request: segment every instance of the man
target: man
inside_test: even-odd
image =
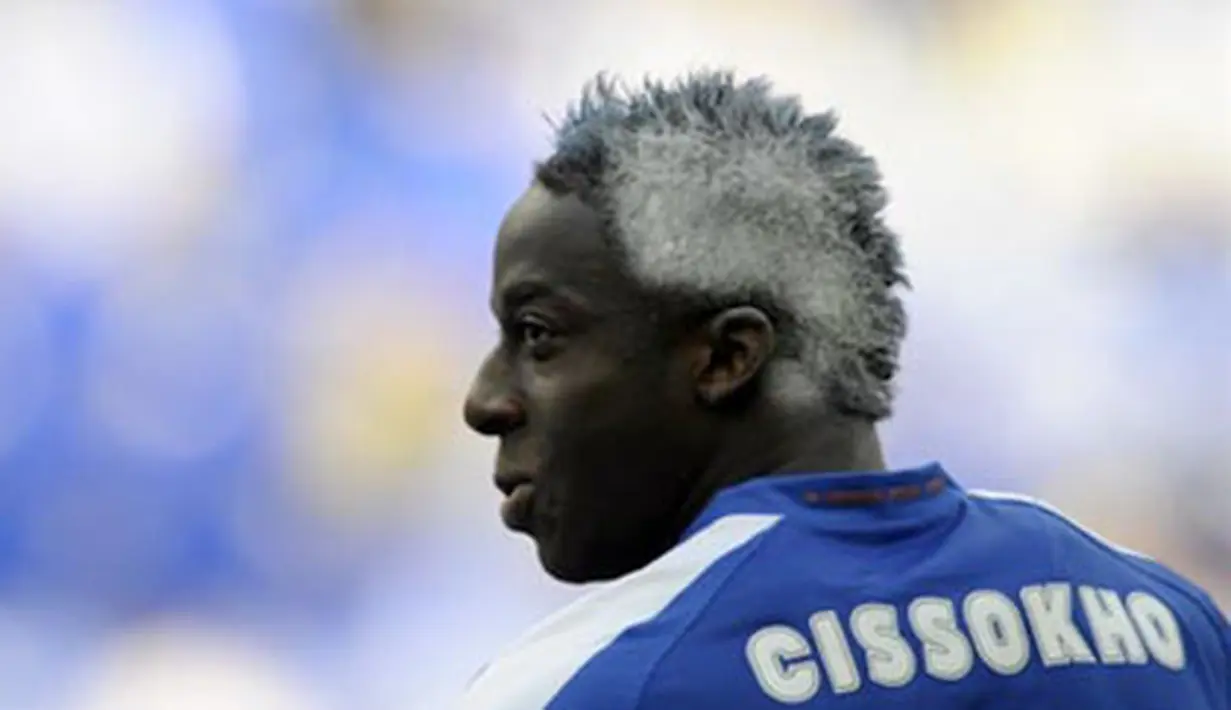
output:
[[[462,706],[475,710],[629,710],[809,707],[974,709],[1081,708],[1228,710],[1228,626],[1210,598],[1155,562],[1121,551],[1034,501],[965,492],[938,464],[887,472],[874,425],[890,414],[891,387],[906,322],[896,289],[905,283],[897,238],[880,218],[887,199],[873,161],[835,133],[832,115],[807,115],[796,98],[776,96],[765,81],[738,82],[728,73],[697,73],[672,84],[650,83],[635,92],[598,79],[557,126],[555,151],[505,218],[497,238],[492,299],[503,337],[480,369],[464,410],[469,426],[500,441],[495,483],[507,496],[501,512],[507,526],[532,536],[545,570],[563,582],[608,582],[541,624],[487,666],[468,688]]]

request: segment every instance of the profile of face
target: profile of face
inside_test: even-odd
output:
[[[471,429],[499,440],[495,482],[506,496],[500,512],[507,526],[534,538],[543,567],[560,581],[579,582],[614,578],[643,566],[672,546],[689,521],[681,514],[688,509],[698,471],[708,463],[718,433],[704,400],[721,397],[747,378],[723,364],[705,329],[690,328],[630,276],[619,253],[604,237],[601,216],[575,196],[561,196],[535,184],[510,209],[497,235],[491,299],[502,337],[480,366],[465,404],[465,418]],[[737,357],[739,371],[752,360]]]

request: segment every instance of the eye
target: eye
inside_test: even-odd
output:
[[[551,333],[547,326],[533,320],[523,320],[517,326],[519,339],[523,345],[531,347],[544,341],[551,337]]]
[[[519,347],[523,349],[537,359],[544,359],[549,356],[557,338],[557,334],[550,326],[539,319],[532,317],[526,317],[518,320],[514,325],[513,334]]]

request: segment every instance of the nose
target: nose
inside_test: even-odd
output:
[[[465,421],[470,428],[483,436],[504,436],[522,426],[525,418],[524,407],[506,384],[507,378],[502,376],[501,366],[494,357],[489,356],[480,369],[466,397],[463,412]]]

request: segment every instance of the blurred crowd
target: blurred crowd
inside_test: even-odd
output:
[[[544,580],[527,543],[500,531],[489,476],[492,447],[462,430],[459,405],[472,369],[496,336],[485,307],[491,234],[550,137],[542,113],[557,111],[594,71],[666,75],[705,65],[769,75],[816,110],[837,108],[844,132],[879,157],[894,199],[889,218],[902,235],[915,286],[898,414],[884,429],[894,464],[941,460],[968,487],[1007,488],[1049,499],[1099,531],[1187,572],[1231,603],[1231,8],[1222,0],[528,0],[516,4],[463,0],[0,0],[0,710],[387,710],[437,707],[525,623],[577,592]]]

